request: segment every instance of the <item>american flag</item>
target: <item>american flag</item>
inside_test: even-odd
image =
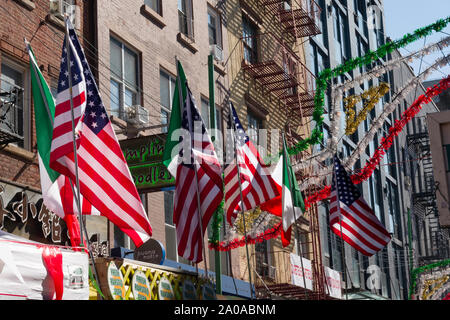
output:
[[[372,209],[368,206],[360,192],[352,182],[337,156],[334,156],[334,169],[330,205],[330,227],[336,235],[341,236],[341,225],[342,227],[342,237],[347,243],[366,256],[371,256],[386,246],[391,239],[391,236],[375,215]]]
[[[176,176],[176,183],[174,201],[174,212],[173,221],[176,226],[178,255],[196,263],[203,260],[202,250],[204,244],[200,235],[205,233],[208,224],[214,212],[223,199],[223,184],[221,176],[221,168],[212,142],[196,106],[195,101],[187,85],[187,98],[182,109],[181,127],[190,134],[180,136],[180,146],[184,145],[179,152],[179,162],[176,173],[171,173]],[[197,187],[200,197],[200,214],[198,206]],[[200,233],[200,222],[199,217],[201,213],[201,219],[202,233]],[[195,175],[196,166],[198,182]]]
[[[264,164],[257,150],[245,132],[237,115],[236,111],[230,102],[230,116],[233,118],[228,120],[228,126],[234,134],[227,135],[227,148],[234,148],[234,138],[236,142],[236,161],[228,159],[224,172],[225,186],[225,205],[227,213],[227,221],[232,224],[237,215],[242,210],[247,211],[260,205],[267,201],[281,195],[281,186],[274,181],[268,169]],[[236,162],[238,163],[242,189],[243,205],[241,201],[240,187]]]
[[[81,195],[85,198],[106,217],[130,237],[137,247],[150,238],[152,231],[150,224],[113,129],[92,74],[83,51],[73,28],[69,28],[69,34],[70,50],[66,50],[66,39],[64,43],[56,104],[54,128],[50,160],[50,166],[56,171],[69,177],[72,181],[76,181],[76,171],[74,159],[69,87],[68,81],[67,62],[71,67],[75,120],[77,136],[77,149],[78,171]],[[70,62],[67,57],[70,51]]]

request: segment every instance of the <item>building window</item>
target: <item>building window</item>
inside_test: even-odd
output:
[[[174,191],[164,191],[164,203],[165,225],[165,229],[166,251],[166,258],[170,260],[187,264],[191,264],[188,260],[182,257],[178,256],[176,230],[176,228],[173,222],[174,198]]]
[[[209,100],[205,98],[201,97],[201,113],[203,121],[204,122],[207,129],[211,129],[210,111],[210,107]],[[222,120],[221,109],[216,106],[215,107],[215,119],[214,126],[216,130],[222,131]]]
[[[222,48],[221,26],[220,16],[219,15],[215,10],[210,7],[208,7],[208,26],[209,44],[212,45],[216,45]]]
[[[110,104],[111,114],[120,118],[126,120],[126,108],[133,105],[140,104],[139,85],[139,58],[136,52],[111,36],[110,41],[110,68],[111,72],[110,85]]]
[[[348,23],[344,14],[340,10],[340,9],[333,5],[332,10],[334,30],[335,56],[336,64],[339,65],[341,64],[350,57],[349,41],[348,34]]]
[[[179,31],[183,34],[192,39],[194,39],[194,24],[193,13],[192,0],[178,0],[178,5],[179,27]]]
[[[161,124],[164,124],[168,125],[169,121],[169,115],[170,115],[173,98],[175,88],[176,78],[172,76],[166,72],[160,69],[160,92],[161,114]],[[162,128],[162,132],[168,132],[168,127]]]
[[[20,148],[29,147],[24,139],[27,134],[28,128],[25,126],[28,112],[24,112],[24,110],[28,110],[25,105],[26,85],[26,72],[24,68],[2,57],[0,83],[0,127],[2,130],[16,135],[22,139],[16,143]]]
[[[161,0],[144,0],[144,4],[148,6],[157,13],[161,16],[162,16],[162,5]]]
[[[271,240],[265,240],[261,242],[257,242],[255,245],[255,249],[256,265],[255,264],[256,272],[262,277],[269,277],[271,276],[269,272],[271,271],[269,271],[271,264],[269,252],[269,241]]]
[[[259,145],[259,130],[263,128],[262,121],[262,120],[250,112],[248,111],[247,119],[248,121],[248,131],[247,133],[250,139],[255,145]]]
[[[243,14],[242,17],[243,37],[244,55],[244,59],[247,63],[252,64],[257,63],[258,59],[257,40],[258,28],[255,23],[252,22],[247,16]]]
[[[446,172],[450,172],[450,144],[448,144],[443,146],[444,150],[444,156],[446,167]]]

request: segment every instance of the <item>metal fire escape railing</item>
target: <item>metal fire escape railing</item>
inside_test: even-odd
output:
[[[21,124],[23,117],[23,111],[19,107],[20,101],[23,101],[23,89],[18,87],[11,87],[10,91],[0,91],[0,149],[11,143],[23,141],[23,137],[20,133],[21,128]]]
[[[321,33],[321,31],[318,23],[320,19],[321,8],[318,5],[314,0],[296,0],[292,1],[280,0],[258,0],[259,6],[272,13],[273,15],[278,16],[280,23],[284,29],[284,31],[291,34],[295,39],[317,35]]]
[[[421,257],[422,261],[427,262],[444,258],[448,258],[450,253],[448,232],[440,228],[439,215],[436,199],[436,189],[430,147],[430,139],[426,128],[422,126],[416,133],[407,135],[407,141],[409,152],[415,153],[415,158],[420,159],[420,166],[421,168],[418,179],[414,186],[412,195],[413,203],[416,208],[420,208],[423,210],[415,210],[419,213],[422,211],[422,215],[418,214],[424,221],[428,219],[428,223],[430,234],[430,250],[426,256]],[[421,118],[416,118],[415,121],[421,123]]]
[[[245,71],[262,87],[265,92],[272,94],[283,102],[285,106],[292,110],[298,111],[298,114],[304,116],[311,116],[314,108],[315,77],[301,61],[299,56],[280,39],[271,32],[265,32],[252,37],[245,37],[241,38],[241,52],[242,62],[241,67]]]

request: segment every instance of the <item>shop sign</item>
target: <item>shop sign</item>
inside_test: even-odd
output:
[[[125,299],[125,293],[124,280],[122,274],[115,264],[111,261],[108,266],[107,274],[108,286],[110,294],[114,300],[121,300]]]
[[[141,271],[136,271],[133,276],[132,281],[132,292],[135,300],[151,300],[150,289],[150,285],[148,280],[145,274]]]
[[[337,271],[325,266],[326,289],[326,291],[330,296],[338,299],[342,299],[342,294],[341,277],[340,273]]]
[[[161,300],[174,300],[174,292],[171,284],[169,280],[165,277],[161,277],[158,288],[159,298]]]
[[[304,288],[311,290],[313,289],[313,283],[312,270],[311,261],[292,253],[290,254],[291,274],[292,284]],[[302,267],[302,262],[303,264],[303,270]]]
[[[109,255],[109,246],[108,241],[106,241],[100,242],[100,234],[98,233],[92,235],[89,242],[89,248],[94,258],[95,259],[99,257],[108,257]]]
[[[142,261],[147,263],[160,264],[160,265],[164,262],[165,256],[165,251],[164,247],[160,241],[154,239],[150,239],[147,241],[138,248],[135,249],[133,254],[134,260]]]
[[[84,288],[83,267],[80,265],[68,265],[69,285],[70,289],[80,289]]]
[[[207,283],[202,286],[202,294],[203,300],[216,300],[216,294],[213,286],[211,283]]]
[[[168,171],[162,162],[166,134],[158,134],[156,135],[147,136],[131,139],[123,140],[119,142],[123,153],[128,165],[135,184],[139,191],[157,191],[165,187],[170,187],[175,185],[175,179]]]
[[[185,280],[183,283],[182,292],[183,296],[183,300],[196,300],[197,298],[196,289],[193,283],[189,279],[185,279]]]
[[[64,220],[49,210],[43,203],[43,198],[39,199],[36,203],[30,201],[26,192],[18,191],[6,205],[2,195],[5,188],[0,185],[0,229],[15,234],[28,234],[30,240],[51,244],[68,244],[70,239],[68,235],[67,228]]]

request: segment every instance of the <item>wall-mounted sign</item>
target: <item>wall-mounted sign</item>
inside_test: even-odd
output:
[[[160,264],[160,265],[164,262],[165,256],[165,251],[164,247],[160,241],[154,239],[150,239],[147,241],[138,248],[134,249],[134,260],[136,260],[156,264]]]
[[[94,258],[103,257],[108,257],[109,255],[109,248],[108,241],[106,241],[100,242],[100,235],[101,234],[97,233],[91,236],[89,243],[89,248]]]
[[[196,300],[197,298],[196,288],[193,283],[188,279],[184,279],[182,290],[183,300]]]
[[[174,300],[174,292],[171,284],[169,280],[165,277],[161,277],[158,288],[159,298],[161,300]]]
[[[312,270],[311,261],[307,259],[301,257],[295,254],[291,253],[290,256],[291,270],[291,274],[292,284],[298,286],[311,290],[313,289],[313,283]],[[302,267],[302,262],[303,264],[303,270]]]
[[[205,283],[202,287],[202,299],[205,300],[216,300],[216,293],[212,284],[210,283]]]
[[[139,191],[156,191],[161,188],[173,186],[175,184],[175,180],[169,172],[162,162],[166,134],[158,134],[156,135],[146,136],[133,139],[129,139],[120,141],[121,148],[128,165],[135,184]]]
[[[125,297],[125,293],[124,280],[122,274],[115,264],[111,261],[108,266],[107,272],[107,276],[108,286],[111,297],[115,300],[123,300]]]
[[[151,300],[150,289],[150,285],[148,280],[145,274],[141,271],[136,271],[133,276],[132,281],[132,292],[135,300]]]
[[[47,244],[63,244],[70,245],[70,239],[67,231],[67,227],[63,219],[51,212],[43,203],[43,198],[39,199],[36,203],[29,200],[28,192],[19,191],[10,199],[6,205],[3,196],[5,188],[0,185],[0,229],[20,236],[35,241]]]
[[[342,299],[342,294],[341,277],[340,273],[337,271],[325,266],[326,290],[326,291],[330,296],[338,299]]]

